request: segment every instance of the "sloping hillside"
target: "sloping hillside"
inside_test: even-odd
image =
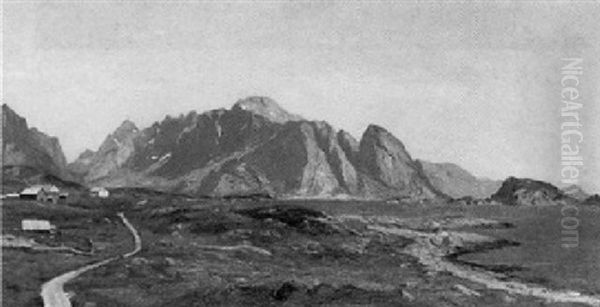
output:
[[[2,108],[2,163],[5,188],[9,185],[18,186],[24,185],[31,181],[35,181],[43,177],[54,178],[61,180],[68,180],[73,178],[66,169],[66,160],[59,142],[57,138],[49,136],[34,128],[29,127],[26,120],[15,112],[7,105],[3,103]]]
[[[467,196],[481,199],[488,198],[499,189],[502,183],[501,181],[492,180],[484,178],[478,178],[456,164],[448,163],[435,163],[419,160],[423,168],[425,174],[436,189],[454,198],[459,198]]]

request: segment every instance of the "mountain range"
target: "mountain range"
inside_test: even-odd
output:
[[[15,177],[14,169],[34,169],[39,173],[84,183],[88,186],[125,187],[141,187],[193,195],[214,196],[257,194],[275,195],[279,197],[321,198],[396,199],[424,200],[468,197],[488,198],[501,187],[502,182],[476,177],[455,164],[430,162],[414,159],[408,152],[403,143],[385,129],[376,125],[369,125],[359,140],[343,130],[337,130],[326,122],[306,120],[281,108],[275,101],[266,97],[249,97],[238,101],[229,109],[219,109],[201,113],[193,112],[175,117],[168,116],[146,128],[140,130],[132,121],[125,121],[107,137],[96,151],[86,150],[74,162],[67,164],[57,139],[28,126],[26,120],[3,104],[3,172],[7,178]]]
[[[433,187],[423,172],[418,161],[412,159],[402,143],[385,129],[374,125],[369,126],[359,142],[347,132],[338,131],[325,122],[305,120],[284,110],[274,101],[265,97],[250,97],[236,102],[229,110],[219,109],[199,114],[194,112],[174,118],[169,116],[147,128],[140,130],[132,122],[126,121],[108,136],[96,152],[86,151],[67,168],[90,185],[117,186],[140,186],[199,195],[219,195],[265,193],[293,197],[342,197],[431,199],[445,196]]]

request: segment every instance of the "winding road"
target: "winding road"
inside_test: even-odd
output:
[[[45,307],[72,307],[69,296],[64,291],[64,284],[72,280],[85,272],[95,269],[118,259],[121,257],[126,258],[130,257],[138,253],[142,247],[141,239],[138,232],[121,211],[118,216],[134,237],[134,242],[135,246],[133,250],[121,256],[116,256],[91,264],[87,265],[75,270],[67,272],[52,279],[42,285],[41,296],[42,296]]]

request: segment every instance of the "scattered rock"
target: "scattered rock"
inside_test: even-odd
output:
[[[513,303],[517,300],[514,297],[508,294],[503,294],[502,296],[502,300],[507,303]]]
[[[442,232],[430,238],[430,242],[434,245],[438,247],[449,247],[451,246],[451,242],[450,235],[445,231]]]
[[[304,248],[305,253],[310,254],[320,254],[324,252],[326,250],[325,249],[319,242],[315,241],[310,241],[308,242],[307,242]]]
[[[165,260],[166,264],[168,264],[169,266],[173,266],[177,263],[176,262],[173,258],[169,257],[166,257]]]
[[[234,279],[236,283],[244,284],[248,282],[248,279],[243,277],[239,277]]]
[[[427,223],[426,223],[425,227],[434,231],[438,231],[441,226],[441,224],[433,220]]]
[[[452,288],[457,291],[460,292],[465,295],[469,296],[473,296],[480,297],[481,295],[480,293],[474,290],[470,289],[465,286],[460,284],[457,284],[452,287]]]
[[[150,263],[148,262],[150,261],[146,259],[141,257],[136,257],[131,260],[131,262],[132,264],[137,265],[142,265]]]
[[[403,298],[404,298],[410,302],[414,301],[415,299],[414,295],[413,295],[407,291],[403,289],[402,291],[401,289],[401,294]]]

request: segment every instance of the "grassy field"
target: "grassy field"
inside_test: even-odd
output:
[[[121,259],[83,275],[65,286],[66,291],[72,291],[74,306],[82,306],[91,302],[99,306],[284,306],[310,305],[345,306],[349,305],[402,306],[573,306],[562,304],[548,304],[535,298],[510,295],[440,272],[430,272],[404,249],[413,242],[411,238],[371,231],[365,223],[338,218],[344,216],[383,216],[422,221],[458,218],[491,217],[519,225],[519,220],[530,223],[525,217],[535,217],[534,213],[523,215],[513,208],[396,204],[377,202],[334,202],[312,201],[192,200],[184,196],[152,194],[136,191],[134,195],[127,193],[105,201],[83,199],[64,205],[50,205],[18,202],[6,204],[3,209],[5,221],[3,233],[27,236],[52,244],[69,244],[82,248],[90,240],[103,247],[92,256],[79,256],[61,253],[33,253],[22,250],[5,250],[5,275],[3,279],[4,300],[14,306],[39,306],[39,285],[50,278],[86,263],[122,253],[132,248],[132,241],[124,226],[119,223],[114,213],[122,210],[142,235],[143,250],[133,258]],[[17,223],[23,216],[50,219],[61,231],[61,235],[51,238],[19,232]],[[484,230],[477,228],[470,231],[486,231],[494,235],[507,230]],[[472,289],[477,295],[464,292],[464,288]],[[518,242],[523,238],[510,237]]]
[[[407,218],[428,215],[433,217],[458,216],[468,214],[469,208],[429,207],[425,205],[403,205],[380,203],[299,201],[188,201],[180,200],[167,203],[155,202],[133,208],[129,214],[133,217],[132,222],[140,229],[145,244],[142,252],[133,259],[116,262],[81,277],[67,287],[78,294],[75,298],[76,303],[94,302],[101,306],[201,306],[214,305],[237,306],[322,305],[336,306],[359,305],[390,306],[524,306],[568,306],[559,304],[548,304],[529,297],[513,297],[500,291],[493,291],[447,274],[426,272],[416,259],[401,251],[411,240],[367,231],[366,226],[354,223],[323,223],[319,220],[342,215],[381,215]],[[468,296],[455,289],[463,285],[477,291],[481,296]]]

